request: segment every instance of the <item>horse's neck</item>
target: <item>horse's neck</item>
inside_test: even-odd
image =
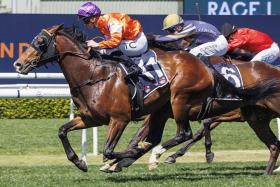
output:
[[[64,75],[66,80],[71,88],[75,87],[83,81],[90,79],[93,73],[92,72],[96,65],[97,61],[92,59],[87,60],[86,57],[87,57],[86,52],[83,51],[69,39],[65,37],[63,38],[59,38],[56,43],[57,43],[57,49],[62,59],[59,63],[61,69]]]

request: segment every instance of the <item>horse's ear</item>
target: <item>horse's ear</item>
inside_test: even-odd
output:
[[[60,24],[59,26],[58,24],[58,29],[56,30],[59,30],[63,28],[64,24]]]
[[[56,25],[51,28],[50,31],[51,33],[55,33],[61,29],[62,29],[62,28],[64,24],[59,24],[61,25]]]
[[[61,25],[56,25],[55,28],[55,32],[58,31],[63,28],[64,24],[59,24]]]

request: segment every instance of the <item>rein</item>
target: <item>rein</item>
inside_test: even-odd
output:
[[[36,67],[38,64],[46,62],[53,60],[60,62],[68,55],[73,56],[89,61],[94,56],[99,62],[102,58],[97,52],[92,55],[86,52],[78,52],[66,51],[62,53],[57,53],[56,50],[56,46],[55,37],[58,35],[49,33],[47,30],[42,30],[39,34],[39,35],[35,37],[31,44],[33,48],[37,51],[38,51],[39,55],[38,59],[35,60],[34,63],[30,64],[32,67]],[[111,74],[110,73],[108,77],[96,80],[92,80],[95,71],[97,66],[102,66],[102,64],[98,64],[96,63],[89,78],[89,79],[86,80],[73,87],[70,91],[72,95],[76,95],[78,94],[80,89],[85,86],[88,85],[94,85],[100,82],[106,81],[110,79],[111,79],[112,76],[116,75],[116,73]],[[40,37],[45,41],[43,45],[38,44],[37,39],[37,37]]]
[[[90,79],[89,79],[85,81],[84,81],[71,89],[70,88],[71,95],[76,96],[78,95],[81,88],[88,85],[92,85],[91,86],[96,84],[100,82],[106,81],[110,79],[115,75],[117,74],[113,74],[109,76],[108,77],[99,79],[95,81],[94,81]]]
[[[80,83],[76,86],[70,89],[71,94],[74,95],[78,95],[80,89],[85,86],[90,85],[94,85],[100,82],[106,81],[110,79],[115,75],[116,75],[115,73],[105,78],[103,78],[93,81],[92,78],[94,73],[97,66],[102,66],[102,64],[95,64],[91,75],[90,78]],[[90,55],[86,57],[84,55],[88,53],[76,53],[69,51],[63,52],[60,58],[59,61],[63,60],[67,55],[77,56],[78,57],[85,60],[89,60],[91,59],[91,55]]]

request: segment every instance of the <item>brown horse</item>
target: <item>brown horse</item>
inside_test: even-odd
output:
[[[214,154],[211,150],[212,143],[210,131],[214,129],[223,122],[243,122],[245,121],[244,117],[243,117],[240,109],[237,109],[230,112],[221,115],[206,119],[202,121],[203,125],[194,135],[192,139],[189,141],[181,148],[173,154],[168,157],[164,162],[170,164],[175,163],[177,158],[183,156],[190,148],[193,145],[204,137],[205,137],[205,141],[206,159],[207,163],[211,163],[212,162],[214,158]],[[149,162],[149,169],[152,170],[156,168],[159,163],[157,159],[165,152],[169,149],[173,148],[171,147],[167,147],[160,145],[153,149]],[[213,57],[209,57],[209,59],[212,64],[223,63],[235,64],[250,63],[248,57],[243,58],[242,56],[238,56],[238,59],[243,59],[245,60],[228,59],[224,59],[226,58],[215,56],[211,56]]]
[[[246,107],[242,107],[242,112],[239,108],[230,112],[217,116],[203,120],[204,127],[198,130],[193,137],[187,144],[174,154],[167,158],[165,162],[170,163],[174,163],[176,160],[176,158],[182,156],[193,144],[199,140],[205,135],[206,158],[208,162],[211,162],[214,156],[214,155],[211,151],[211,142],[210,131],[216,127],[222,122],[230,122],[235,121],[240,122],[244,122],[246,119],[259,138],[266,144],[271,153],[270,159],[266,169],[266,174],[271,174],[276,163],[279,152],[279,142],[276,137],[270,129],[269,123],[274,117],[279,116],[279,112],[272,111],[271,109],[265,109],[269,107],[262,105],[260,106],[251,107],[251,106]],[[178,144],[175,139],[167,141],[165,145],[154,148],[150,160],[149,169],[154,169],[157,165],[157,159],[162,153]],[[120,171],[122,167],[126,167],[132,163],[130,162],[134,162],[134,159],[127,159],[126,161],[122,160],[122,161],[117,160],[117,161],[110,164],[107,167],[114,165],[116,171]],[[217,63],[221,63],[223,60],[219,57],[211,57],[210,60],[213,64]],[[144,132],[148,134],[144,129],[141,133],[141,128],[138,133],[138,137],[137,134],[134,139],[139,141],[145,139],[145,135],[140,138],[140,134]],[[238,64],[249,63],[242,61],[238,60],[234,60],[233,63]],[[145,123],[142,128],[145,126],[149,126],[149,123],[152,123],[150,119],[146,119]],[[180,129],[177,128],[177,135],[181,134],[180,133]],[[264,126],[263,128],[261,125],[262,121]],[[158,119],[157,124],[161,123]],[[136,143],[133,144],[136,145]]]
[[[176,152],[168,157],[165,161],[165,163],[169,163],[170,164],[175,163],[177,158],[183,156],[190,148],[193,145],[198,141],[205,137],[205,141],[206,159],[207,163],[211,163],[212,162],[214,158],[214,154],[211,150],[212,143],[210,131],[214,129],[223,122],[243,122],[245,121],[240,109],[237,109],[230,112],[221,115],[206,119],[202,121],[203,125],[194,135],[192,139],[189,141],[181,148]],[[159,145],[153,149],[149,162],[149,169],[152,170],[156,168],[158,164],[159,163],[157,159],[165,152],[172,147],[167,148],[161,145]],[[226,59],[221,57],[215,56],[211,57],[209,57],[209,59],[212,64],[223,63],[235,64],[250,63],[248,58],[246,55],[246,61],[242,60],[230,59]],[[245,59],[241,56],[239,56],[238,59]]]
[[[109,159],[117,159],[122,166],[128,165],[148,151],[160,142],[165,122],[170,116],[174,117],[180,133],[173,139],[177,144],[192,138],[189,121],[212,117],[239,107],[248,106],[257,104],[270,109],[276,113],[280,113],[277,103],[274,99],[279,93],[279,84],[280,72],[261,62],[239,66],[240,71],[243,77],[244,85],[246,89],[242,90],[234,88],[228,84],[196,57],[184,51],[175,51],[167,52],[160,49],[154,48],[158,58],[169,79],[169,85],[154,92],[145,99],[143,111],[138,116],[150,114],[129,145],[128,149],[119,153],[114,152],[114,148],[127,124],[132,120],[132,111],[129,91],[122,71],[114,62],[103,60],[97,55],[91,56],[78,40],[77,34],[61,28],[61,26],[55,26],[50,29],[43,29],[34,39],[30,46],[14,64],[17,72],[26,74],[33,69],[56,59],[69,85],[74,102],[82,115],[61,126],[58,133],[68,159],[74,163],[80,169],[87,172],[87,166],[85,162],[80,160],[72,148],[67,137],[69,131],[108,124],[108,130],[103,155]],[[214,101],[212,110],[205,115],[201,116],[203,112],[203,101],[212,96],[215,91],[215,86],[219,81],[223,83],[243,99],[242,102],[236,101],[222,102]],[[279,144],[273,133],[269,131],[268,121],[261,121],[268,131],[263,136],[263,128],[259,132],[260,122],[253,119],[251,125],[261,139],[265,141],[273,151],[273,156],[277,158],[279,151]],[[106,172],[112,168],[105,168]]]
[[[210,131],[214,129],[218,126],[223,122],[243,122],[245,121],[241,113],[241,109],[236,109],[234,110],[229,112],[221,115],[206,119],[205,118],[202,122],[203,126],[199,129],[197,131],[194,135],[192,139],[189,141],[181,148],[173,154],[166,158],[165,163],[171,164],[175,163],[177,158],[183,156],[193,145],[204,137],[205,137],[205,143],[206,159],[207,163],[211,163],[212,162],[214,158],[214,154],[211,150],[211,148],[212,144]],[[150,170],[154,170],[157,166],[159,163],[157,159],[165,152],[168,151],[161,144],[153,149],[149,162],[149,168]],[[171,148],[170,146],[169,149]]]
[[[244,122],[244,118],[242,116],[240,109],[236,109],[234,110],[229,112],[221,115],[206,119],[202,121],[203,125],[194,135],[193,138],[189,141],[181,148],[175,153],[169,156],[165,161],[165,163],[167,163],[171,164],[176,162],[176,158],[183,156],[189,149],[189,148],[204,137],[205,137],[205,141],[206,159],[207,163],[211,163],[212,162],[214,157],[214,153],[211,150],[212,143],[210,131],[217,127],[217,126],[223,122]],[[171,147],[165,147],[161,145],[159,145],[153,149],[149,162],[149,169],[152,170],[156,168],[158,164],[159,163],[157,159],[165,152],[169,149],[173,148]],[[225,63],[228,64],[235,64],[250,63],[250,62],[242,60],[238,60],[234,59],[221,57],[217,56],[211,56],[213,57],[208,57],[211,64]],[[182,45],[182,48],[186,48],[185,43],[180,43],[180,48]],[[241,55],[238,59],[242,59]],[[245,59],[248,60],[250,59]]]

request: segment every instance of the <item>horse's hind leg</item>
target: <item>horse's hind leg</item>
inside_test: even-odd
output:
[[[270,156],[267,167],[266,168],[265,174],[269,174],[268,175],[272,174],[274,168],[276,164],[279,153],[280,143],[275,135],[272,131],[269,125],[269,123],[271,119],[269,117],[265,116],[265,112],[268,113],[268,111],[265,111],[254,116],[255,113],[253,114],[245,110],[242,110],[242,113],[247,113],[243,115],[260,140],[267,146],[270,151]]]
[[[188,142],[187,142],[185,146],[180,149],[175,153],[169,156],[164,162],[170,164],[175,163],[177,158],[183,156],[190,148],[193,145],[200,140],[205,136],[205,139],[206,139],[206,136],[210,137],[211,136],[210,131],[217,127],[221,122],[208,123],[204,123],[203,121],[203,127],[200,128],[194,135],[192,139]],[[212,143],[211,142],[211,138],[204,141],[210,141],[210,144],[209,142],[206,144],[205,142],[206,150],[206,159],[211,159],[209,153],[212,154],[210,153],[214,154],[211,151],[211,147]],[[209,130],[205,131],[206,127]],[[213,154],[212,161],[214,156]],[[209,164],[208,160],[207,161]]]
[[[61,141],[68,159],[68,160],[72,162],[81,170],[85,172],[88,170],[86,162],[82,160],[79,160],[78,156],[77,155],[71,146],[67,137],[67,133],[70,131],[79,129],[88,128],[85,124],[80,117],[77,117],[75,118],[69,122],[63,125],[59,128],[58,135]]]
[[[212,144],[210,131],[217,127],[221,122],[234,121],[240,121],[238,122],[244,121],[243,117],[241,115],[240,109],[237,109],[222,115],[206,119],[202,122],[204,127],[200,128],[194,135],[193,137],[187,144],[174,154],[168,157],[165,162],[168,163],[175,163],[177,158],[184,155],[191,146],[205,136],[205,142],[206,156],[206,160],[208,163],[212,162],[212,161],[214,157],[214,153],[211,152],[211,148]]]
[[[209,122],[211,123],[204,122],[203,125],[204,125],[205,137],[205,144],[206,156],[205,154],[206,158],[206,162],[209,163],[211,163],[212,162],[214,158],[214,154],[211,150],[212,144],[211,135],[210,131],[219,125],[222,122],[215,122],[213,123]]]

